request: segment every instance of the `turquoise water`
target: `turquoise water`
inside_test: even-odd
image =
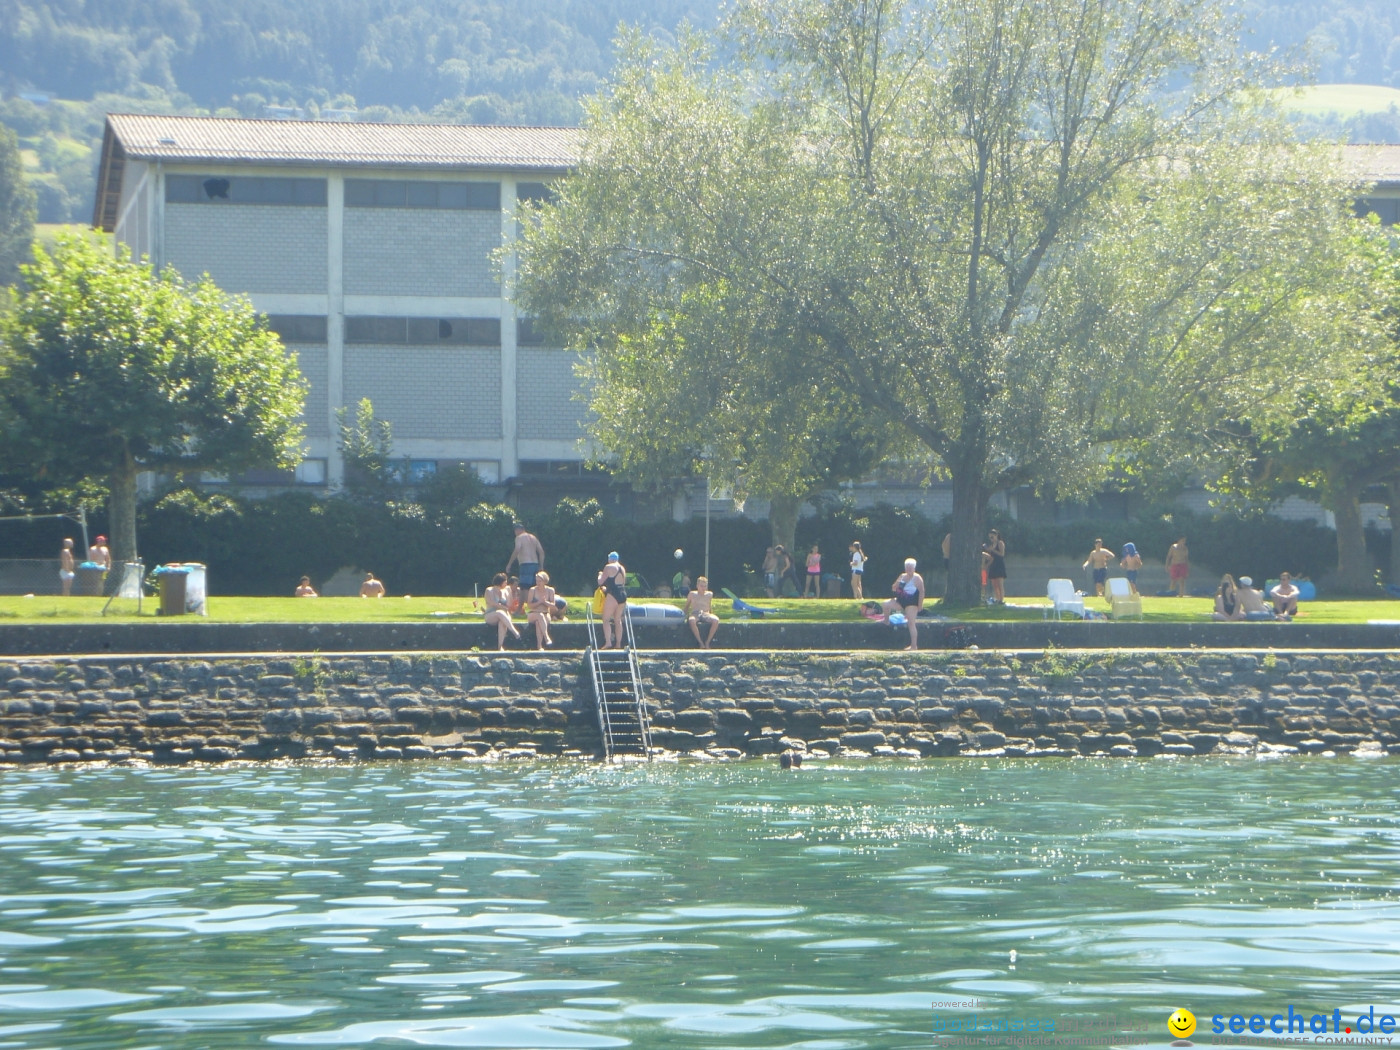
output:
[[[0,774],[0,1048],[444,1047],[798,1047],[815,1050],[936,1046],[933,1025],[1036,1020],[1068,1041],[1074,1028],[1114,1028],[1087,1045],[1166,1044],[1165,1015],[1185,1005],[1209,1028],[1212,1013],[1362,1011],[1400,1003],[1400,839],[1395,762],[1321,758],[1267,761],[949,761],[815,765],[784,775],[771,763],[602,768],[580,764],[401,764],[173,769],[14,770]],[[977,1000],[976,1010],[930,1004]]]

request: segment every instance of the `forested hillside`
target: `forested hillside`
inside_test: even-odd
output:
[[[574,123],[579,117],[578,97],[594,90],[611,67],[611,38],[623,20],[669,35],[683,19],[708,29],[719,18],[719,0],[14,0],[0,0],[0,119],[20,135],[29,176],[38,190],[41,222],[83,218],[90,213],[94,154],[104,113],[113,109],[317,117],[330,110],[362,120],[432,120],[492,123]],[[1247,47],[1310,48],[1320,81],[1400,86],[1400,4],[1393,0],[1257,0],[1247,9]],[[1400,135],[1399,116],[1372,127],[1323,121],[1320,130],[1357,137]]]

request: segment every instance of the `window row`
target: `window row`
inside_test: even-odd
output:
[[[323,178],[169,174],[165,181],[165,200],[173,203],[256,204],[327,206],[327,180]],[[370,179],[345,179],[345,206],[360,207],[500,211],[501,185],[497,182],[470,182]],[[547,202],[553,199],[553,192],[545,183],[520,181],[517,185],[517,200],[529,202]]]
[[[359,316],[345,318],[345,343],[352,344],[501,346],[500,320],[491,318],[416,318]],[[268,326],[287,344],[324,344],[328,341],[327,318],[321,315],[275,315],[268,315]],[[518,346],[541,346],[546,341],[531,319],[521,317],[516,323]]]

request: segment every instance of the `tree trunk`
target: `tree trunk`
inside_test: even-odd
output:
[[[1366,546],[1366,541],[1360,510],[1360,488],[1354,484],[1337,489],[1329,501],[1335,520],[1338,551],[1338,564],[1335,587],[1343,594],[1366,595],[1374,591],[1374,581]]]
[[[769,519],[772,541],[775,546],[781,544],[794,558],[794,564],[798,564],[794,549],[795,539],[795,530],[802,503],[800,497],[790,496],[771,498]]]
[[[952,536],[949,574],[942,604],[952,609],[975,607],[981,602],[981,546],[985,536],[988,493],[981,481],[981,463],[973,469],[955,470],[953,476]],[[927,588],[929,572],[925,576]]]
[[[1388,580],[1389,584],[1400,584],[1400,481],[1392,481],[1387,484],[1387,504],[1391,527],[1391,539]]]
[[[128,451],[124,452],[122,461],[114,466],[109,478],[108,515],[110,532],[109,543],[114,567],[137,560],[136,525],[136,466]]]

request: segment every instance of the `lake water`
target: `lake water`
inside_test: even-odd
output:
[[[372,765],[26,770],[0,772],[0,1048],[482,1047],[891,1048],[939,1046],[958,1025],[1021,1022],[1021,1035],[991,1036],[1006,1045],[1050,1026],[1064,1045],[1166,1045],[1168,1012],[1187,1006],[1210,1032],[1212,1014],[1353,1014],[1400,1003],[1400,840],[1395,761],[1314,758],[1277,760],[830,762],[785,775],[772,763],[604,768],[578,763]]]

